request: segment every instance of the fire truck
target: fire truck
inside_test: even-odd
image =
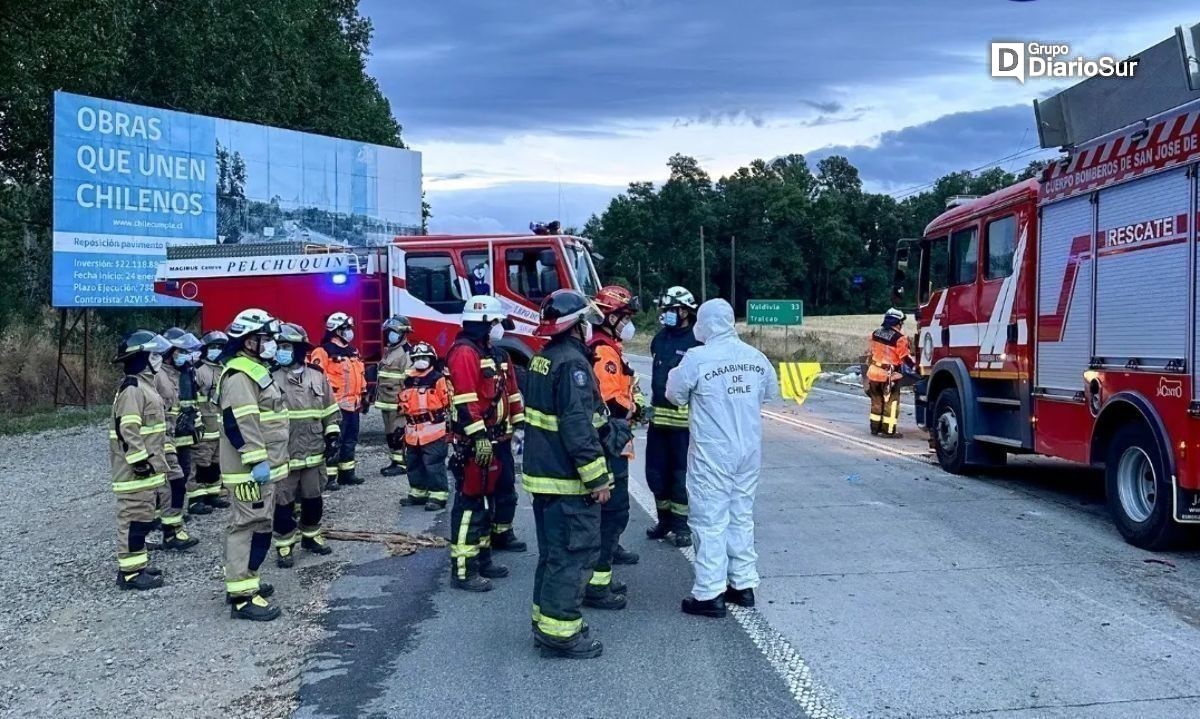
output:
[[[600,286],[589,239],[559,234],[500,234],[399,236],[382,247],[352,247],[291,242],[172,247],[156,275],[156,291],[192,301],[199,307],[202,330],[224,329],[241,309],[258,306],[285,320],[303,325],[316,342],[323,334],[325,317],[338,310],[350,314],[358,323],[354,344],[368,361],[378,359],[382,351],[381,322],[392,314],[401,314],[412,320],[414,338],[432,343],[444,357],[459,329],[464,301],[474,294],[488,294],[499,298],[515,326],[498,344],[523,367],[545,341],[533,335],[541,300],[556,289],[572,287],[592,297]]]
[[[1025,181],[981,198],[958,202],[929,224],[920,239],[897,250],[897,292],[916,289],[914,352],[922,379],[917,392],[918,414],[943,469],[956,473],[1005,462],[1010,453],[1040,454],[1104,468],[1108,509],[1120,533],[1133,545],[1158,550],[1177,544],[1200,519],[1200,300],[1197,293],[1198,168],[1200,160],[1200,70],[1183,67],[1192,85],[1165,70],[1146,81],[1172,85],[1157,102],[1183,101],[1137,120],[1148,89],[1089,80],[1036,107],[1044,147],[1064,145],[1065,155],[1051,164],[1039,179]],[[1146,58],[1179,65],[1196,57],[1165,54],[1161,44],[1143,53]],[[1121,125],[1097,135],[1094,123],[1107,116]],[[1139,102],[1122,103],[1113,93],[1141,91]],[[1091,104],[1106,111],[1083,112]]]

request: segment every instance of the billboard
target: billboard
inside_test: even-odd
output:
[[[195,303],[154,293],[153,282],[157,265],[166,260],[167,246],[291,242],[360,246],[386,243],[393,235],[415,233],[421,226],[421,156],[418,152],[60,92],[55,95],[53,173],[53,305],[57,307],[134,307],[191,305]]]

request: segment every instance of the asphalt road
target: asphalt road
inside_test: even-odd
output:
[[[298,717],[586,716],[597,717],[1197,717],[1200,708],[1200,554],[1151,554],[1125,544],[1108,521],[1098,474],[1047,460],[1023,460],[983,477],[949,476],[929,462],[923,437],[914,432],[895,444],[872,439],[866,431],[866,400],[852,390],[817,389],[803,406],[770,406],[764,431],[765,459],[756,508],[761,585],[758,610],[738,610],[725,621],[682,616],[677,605],[691,584],[686,555],[643,536],[651,507],[638,460],[634,462],[635,509],[624,545],[643,554],[640,565],[617,569],[630,586],[630,607],[622,612],[587,611],[586,618],[606,646],[603,658],[580,662],[542,660],[532,646],[527,618],[535,554],[500,555],[514,573],[488,595],[471,595],[450,589],[445,550],[394,558],[382,556],[354,566],[331,587],[326,635],[302,675]],[[445,528],[421,510],[405,509],[397,527],[445,533]],[[523,495],[517,525],[525,539],[534,537],[528,499]]]

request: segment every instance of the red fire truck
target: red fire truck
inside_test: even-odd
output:
[[[384,247],[351,247],[308,244],[304,242],[174,247],[168,250],[168,260],[158,270],[156,290],[198,303],[202,330],[222,329],[245,307],[260,307],[285,320],[302,324],[318,342],[327,316],[336,311],[348,312],[359,324],[354,343],[367,360],[379,358],[381,350],[381,322],[392,314],[403,314],[413,322],[415,339],[431,342],[444,355],[458,332],[464,301],[473,294],[490,294],[498,297],[517,327],[499,343],[522,366],[544,342],[533,335],[541,299],[558,288],[574,288],[593,296],[600,286],[588,239],[566,235],[512,235],[444,235],[400,236]]]
[[[1131,544],[1150,549],[1167,548],[1183,537],[1188,523],[1200,523],[1200,397],[1197,274],[1197,169],[1200,165],[1200,100],[1193,101],[1074,146],[1037,180],[1027,181],[949,209],[929,224],[919,242],[898,252],[897,282],[904,283],[915,261],[917,333],[915,351],[923,381],[918,387],[918,410],[943,469],[954,472],[1005,462],[1008,453],[1035,453],[1104,467],[1108,506],[1119,531]]]

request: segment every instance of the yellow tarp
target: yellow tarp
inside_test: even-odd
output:
[[[778,372],[781,385],[781,393],[784,399],[793,399],[799,404],[803,404],[816,378],[821,373],[821,364],[816,362],[785,362],[779,364]]]

